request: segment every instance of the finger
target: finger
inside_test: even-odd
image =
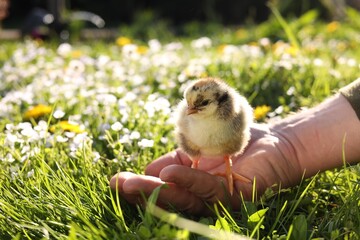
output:
[[[159,176],[160,171],[165,167],[169,165],[174,165],[172,164],[180,165],[191,166],[191,161],[189,157],[183,152],[181,150],[177,149],[177,150],[171,152],[164,155],[151,163],[146,167],[145,172],[146,175],[157,176]]]
[[[128,179],[134,176],[136,176],[136,174],[129,172],[121,172],[113,176],[110,180],[110,185],[111,189],[116,190],[116,188],[119,192],[123,192],[123,183]]]
[[[127,172],[123,172],[116,175],[110,180],[110,185],[112,189],[116,188],[116,181],[118,182],[117,184],[120,194],[129,202],[133,204],[138,204],[143,205],[146,200],[144,197],[146,198],[150,196],[154,190],[156,188],[165,184],[165,182],[158,178],[151,176],[138,175],[131,173]],[[190,192],[183,188],[171,183],[168,183],[169,188],[162,188],[159,193],[157,204],[162,207],[173,207],[180,211],[185,211],[194,214],[210,214],[206,206],[202,200]]]
[[[160,173],[160,179],[167,182],[172,182],[186,189],[206,201],[214,203],[218,201],[222,201],[226,198],[227,192],[224,182],[223,178],[218,177],[210,174],[206,172],[190,168],[183,166],[176,165],[172,165],[164,168]]]
[[[138,193],[136,193],[134,194],[125,192],[123,188],[125,182],[129,179],[133,177],[136,177],[136,174],[129,172],[120,172],[112,177],[110,180],[110,188],[114,190],[118,194],[119,194],[127,201],[133,204],[141,204],[142,206],[143,200]]]

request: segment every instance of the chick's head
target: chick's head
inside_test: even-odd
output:
[[[187,108],[186,115],[192,115],[195,117],[206,117],[217,114],[219,107],[229,100],[229,95],[228,90],[226,84],[218,80],[211,78],[205,78],[194,82],[186,89],[184,93],[184,97],[187,103]]]

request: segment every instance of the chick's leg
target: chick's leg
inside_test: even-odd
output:
[[[229,155],[225,155],[227,156],[224,156],[225,165],[226,167],[225,172],[225,176],[227,180],[228,184],[228,188],[231,195],[233,195],[233,186],[234,188],[233,182],[232,165],[232,161]]]
[[[230,195],[233,195],[234,183],[234,179],[238,180],[245,183],[251,183],[251,181],[247,178],[239,174],[234,172],[232,169],[232,161],[229,155],[225,155],[227,156],[224,156],[225,166],[226,164],[225,176],[227,180],[228,184],[228,187]]]
[[[197,169],[198,167],[200,158],[194,158],[193,160],[192,158],[192,163],[191,168]]]

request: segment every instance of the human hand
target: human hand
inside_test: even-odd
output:
[[[128,172],[121,172],[114,176],[110,181],[110,185],[112,189],[118,188],[118,192],[130,203],[142,203],[143,199],[141,193],[148,197],[153,191],[157,187],[167,183],[170,187],[161,189],[159,195],[157,204],[164,207],[170,205],[181,211],[185,211],[195,214],[206,214],[210,213],[209,205],[211,206],[219,201],[226,205],[230,205],[235,209],[239,209],[241,205],[241,198],[239,194],[234,194],[230,196],[226,188],[227,184],[225,178],[212,174],[225,172],[225,165],[222,157],[206,158],[202,158],[197,169],[190,168],[192,161],[180,150],[176,150],[161,157],[148,165],[145,171],[145,175],[138,175]],[[244,153],[232,157],[233,163],[233,170],[241,175],[253,180],[250,184],[235,181],[235,189],[237,193],[241,193],[244,199],[248,200],[252,198],[253,186],[254,183],[258,195],[261,195],[267,188],[280,183],[282,187],[286,187],[294,185],[301,180],[302,174],[296,155],[291,143],[278,132],[267,125],[263,125],[255,124],[251,129],[251,140]]]

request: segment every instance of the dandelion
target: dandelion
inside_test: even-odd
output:
[[[35,106],[27,111],[25,112],[23,116],[25,120],[33,119],[37,119],[43,116],[50,114],[52,112],[52,108],[49,106],[44,105],[40,104],[36,106]]]
[[[326,27],[326,31],[329,33],[332,33],[336,31],[340,26],[340,23],[336,21],[334,21],[330,22]]]
[[[217,47],[218,54],[219,53],[224,53],[224,50],[227,46],[227,44],[221,44],[221,45]]]
[[[284,51],[287,53],[291,55],[291,56],[295,56],[299,53],[299,49],[296,47],[291,45]]]
[[[284,54],[284,53],[288,54],[292,56],[296,56],[299,52],[299,50],[298,48],[294,46],[289,44],[282,41],[278,41],[272,46],[272,50],[275,55],[280,56]]]
[[[71,57],[74,58],[79,58],[83,55],[82,51],[78,50],[73,50],[71,53]]]
[[[138,46],[136,51],[137,51],[138,54],[143,54],[147,53],[148,49],[148,47],[144,46]]]
[[[235,34],[237,38],[242,39],[244,39],[248,37],[249,35],[248,31],[245,29],[241,28],[237,30]]]
[[[123,46],[127,45],[132,43],[132,40],[129,38],[121,36],[122,37],[118,37],[116,40],[116,44],[122,47]]]
[[[61,129],[63,131],[67,131],[77,133],[83,133],[84,131],[83,127],[79,125],[76,123],[68,121],[60,121],[59,123],[50,127],[50,131],[53,132],[54,132],[58,129]]]
[[[254,111],[254,116],[256,120],[260,120],[264,119],[266,115],[271,109],[271,107],[266,105],[260,105],[262,106],[257,106]]]

